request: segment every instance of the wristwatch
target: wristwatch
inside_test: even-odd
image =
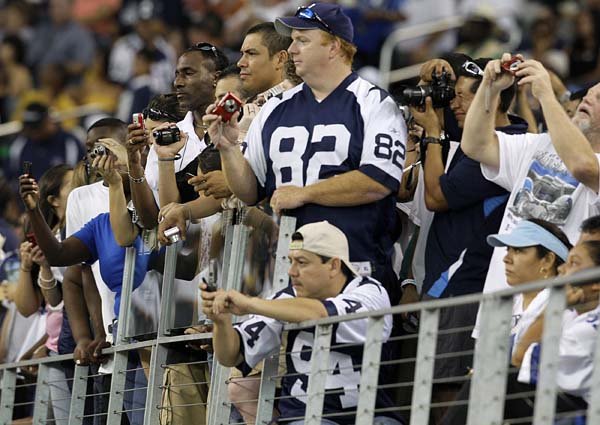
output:
[[[441,145],[442,143],[440,138],[434,137],[427,137],[423,138],[423,144],[426,148],[428,144],[434,144]]]

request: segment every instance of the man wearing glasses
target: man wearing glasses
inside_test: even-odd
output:
[[[497,232],[509,194],[501,187],[488,181],[481,173],[479,163],[465,156],[460,147],[461,133],[465,117],[481,81],[487,59],[474,60],[463,54],[451,54],[442,59],[428,61],[421,69],[422,84],[432,80],[432,73],[439,76],[444,70],[451,75],[455,94],[446,110],[438,105],[434,108],[431,97],[427,98],[424,105],[410,108],[416,123],[423,127],[425,135],[422,141],[426,157],[424,164],[424,196],[414,201],[424,203],[430,217],[429,221],[421,217],[421,223],[431,223],[430,228],[421,227],[415,259],[423,254],[425,261],[424,276],[417,276],[417,282],[422,283],[421,294],[422,299],[444,298],[472,293],[481,292],[492,251],[492,247],[486,247],[485,235]],[[518,117],[507,115],[515,91],[513,86],[502,93],[502,101],[494,112],[496,129],[509,134],[525,133],[528,125]],[[444,309],[440,316],[440,330],[473,327],[478,307],[470,305]],[[472,355],[436,359],[434,379],[449,378],[464,376],[472,365]],[[437,348],[438,354],[446,353],[469,352],[475,347],[469,331],[439,334]],[[435,384],[432,396],[434,402],[451,401],[461,385],[451,384]],[[409,284],[403,287],[403,301],[408,301],[405,295],[415,291],[415,287]],[[444,409],[434,409],[434,417],[441,418]]]
[[[278,214],[285,210],[296,217],[298,226],[325,219],[340,228],[348,237],[351,249],[350,258],[362,275],[371,275],[381,281],[391,294],[392,302],[397,302],[397,279],[391,267],[392,245],[395,239],[396,220],[393,194],[397,193],[405,157],[406,128],[399,109],[387,93],[357,76],[350,68],[356,49],[352,43],[353,29],[350,20],[336,4],[315,3],[298,9],[294,17],[278,18],[275,23],[276,31],[293,39],[288,51],[304,83],[270,99],[263,107],[252,124],[245,141],[249,145],[244,157],[237,146],[238,130],[235,118],[226,124],[209,112],[204,119],[212,123],[208,133],[220,151],[227,182],[236,196],[251,206],[264,198],[271,198],[271,205]]]

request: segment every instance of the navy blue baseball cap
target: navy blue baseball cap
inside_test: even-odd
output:
[[[353,26],[349,17],[344,13],[339,5],[330,3],[313,3],[308,6],[303,6],[299,7],[294,16],[277,18],[274,23],[278,33],[290,37],[293,29],[303,30],[318,29],[328,32],[353,44]]]

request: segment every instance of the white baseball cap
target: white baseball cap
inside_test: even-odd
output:
[[[349,259],[349,248],[347,239],[343,232],[338,228],[326,221],[319,221],[321,222],[309,223],[299,228],[296,232],[302,236],[302,240],[291,240],[289,250],[304,250],[314,254],[332,258],[339,258],[355,276],[359,275],[353,266]]]

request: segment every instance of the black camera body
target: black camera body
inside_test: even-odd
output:
[[[166,128],[156,129],[152,133],[156,143],[159,145],[164,146],[170,145],[177,142],[181,140],[181,134],[179,128],[175,127],[170,127]]]
[[[404,87],[400,92],[398,100],[399,104],[411,106],[424,106],[426,97],[431,97],[433,108],[441,108],[449,106],[450,102],[455,96],[454,84],[449,73],[444,70],[440,75],[436,75],[434,70],[432,73],[432,79],[431,83],[426,85],[408,86]]]

